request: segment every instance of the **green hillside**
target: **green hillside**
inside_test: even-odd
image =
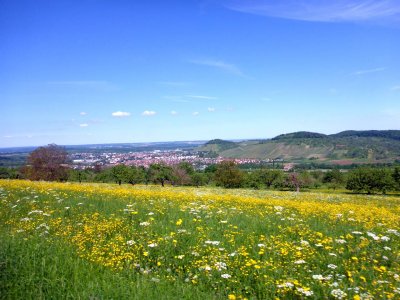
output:
[[[373,130],[369,131],[346,131],[331,135],[309,132],[298,132],[280,135],[270,140],[266,140],[246,141],[237,143],[219,140],[213,140],[198,148],[199,151],[210,152],[228,158],[241,158],[274,159],[280,158],[290,161],[307,161],[326,162],[343,164],[347,163],[362,162],[376,163],[385,162],[392,162],[400,159],[400,130],[388,130],[382,131]]]

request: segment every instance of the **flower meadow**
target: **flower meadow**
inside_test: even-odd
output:
[[[0,299],[30,298],[143,299],[153,298],[164,299],[400,299],[400,198],[392,196],[380,196],[322,193],[304,193],[200,188],[144,186],[121,186],[101,184],[79,184],[0,180]]]

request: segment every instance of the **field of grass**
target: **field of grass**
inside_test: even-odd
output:
[[[389,196],[375,196],[320,193],[303,193],[239,190],[226,190],[214,188],[185,188],[149,186],[122,186],[99,184],[74,184],[0,180],[0,299],[58,299],[71,298],[94,299],[342,299],[400,299],[400,198]]]

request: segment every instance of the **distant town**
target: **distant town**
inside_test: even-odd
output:
[[[97,165],[104,167],[112,166],[120,164],[131,166],[142,166],[147,167],[151,165],[151,164],[164,163],[168,165],[175,165],[184,161],[189,163],[199,170],[205,169],[209,165],[216,164],[228,159],[219,156],[214,158],[204,156],[201,152],[177,149],[175,150],[158,150],[120,153],[114,152],[101,152],[97,153],[89,152],[74,153],[70,154],[73,169],[83,169],[93,167]],[[254,164],[271,163],[272,161],[268,160],[264,160],[245,158],[237,159],[230,159],[239,165],[248,164]]]

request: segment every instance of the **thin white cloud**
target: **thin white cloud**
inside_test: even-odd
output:
[[[314,22],[354,22],[379,21],[383,20],[396,22],[400,21],[400,6],[398,0],[306,0],[287,0],[283,1],[269,0],[227,0],[225,6],[230,9],[241,12],[267,16],[271,17],[298,20]]]
[[[151,111],[147,110],[143,112],[142,115],[143,116],[153,116],[157,113],[155,111]]]
[[[80,115],[83,116],[87,115],[87,113],[85,112],[80,112]]]
[[[216,68],[231,74],[239,76],[244,76],[243,72],[235,65],[234,64],[230,64],[220,60],[211,60],[205,59],[207,60],[189,60],[189,62],[194,64],[208,66]]]
[[[14,138],[14,136],[10,135],[7,135],[3,136],[3,138]]]
[[[112,91],[117,89],[115,85],[113,83],[106,81],[100,80],[73,80],[69,81],[50,81],[46,83],[48,84],[58,86],[62,86],[74,88],[83,88],[98,89],[108,91]]]
[[[159,82],[158,83],[158,84],[166,86],[177,87],[181,87],[190,85],[190,83],[181,81],[161,81]]]
[[[369,69],[363,70],[359,70],[352,73],[352,75],[363,75],[373,73],[381,72],[386,70],[386,68],[384,68],[380,67],[380,68]]]
[[[186,95],[185,97],[196,99],[211,100],[215,100],[219,98],[211,96],[195,95]]]
[[[199,114],[199,112],[195,111],[197,112],[193,112],[192,115],[194,116],[198,116]]]
[[[215,112],[215,108],[213,107],[208,107],[207,111],[208,109],[208,112]]]
[[[82,123],[84,124],[81,124],[78,126],[82,127],[86,127],[90,126],[86,123]]]
[[[177,115],[178,113],[179,112],[173,110],[169,113],[171,113],[171,115]]]
[[[400,85],[396,85],[398,86],[394,86],[390,89],[394,91],[399,91],[400,89]]]
[[[124,117],[128,117],[132,114],[128,112],[118,111],[117,112],[113,112],[112,115],[114,117],[122,118]]]

